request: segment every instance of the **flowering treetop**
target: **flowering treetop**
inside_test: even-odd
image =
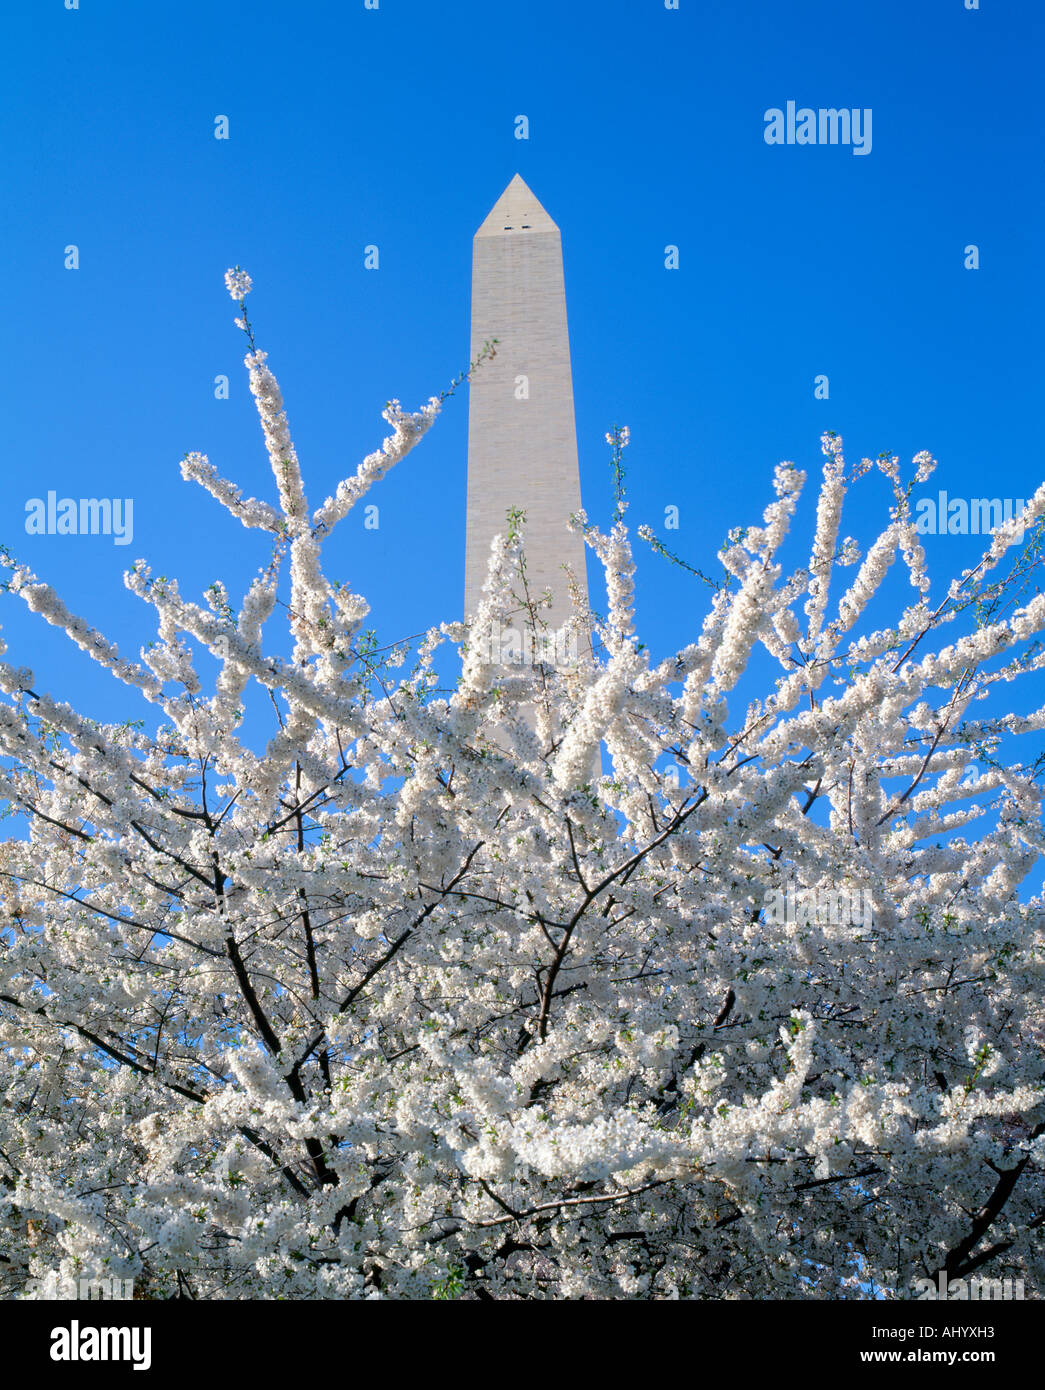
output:
[[[1037,762],[1009,752],[1045,727],[1045,706],[998,710],[1041,669],[1045,597],[1020,593],[1027,562],[1005,569],[1020,530],[1045,516],[1045,485],[1019,521],[997,529],[983,558],[935,600],[898,459],[879,459],[896,503],[866,557],[840,532],[846,496],[868,462],[848,470],[840,439],[828,435],[809,562],[791,572],[781,556],[807,477],[782,463],[760,522],[730,537],[705,617],[659,662],[638,642],[620,460],[627,433],[613,431],[619,505],[609,531],[575,518],[606,576],[604,616],[575,601],[573,658],[500,662],[490,632],[511,611],[526,544],[521,518],[495,541],[480,611],[425,633],[409,675],[378,668],[362,637],[366,599],[324,575],[323,547],[340,521],[434,424],[440,397],[413,413],[388,403],[389,436],[318,508],[309,503],[278,386],[245,314],[250,278],[238,266],[225,276],[251,347],[245,360],[276,485],[271,500],[247,497],[197,452],[181,467],[245,527],[269,534],[273,554],[237,604],[219,581],[196,603],[139,560],[125,582],[156,615],[156,639],[130,659],[6,553],[7,588],[152,707],[142,727],[90,722],[21,667],[0,661],[0,792],[28,828],[1,843],[0,1280],[9,1294],[105,1270],[156,1297],[858,1297],[876,1289],[904,1298],[920,1275],[1015,1272],[1041,1288],[1043,904],[1018,892],[1042,850]],[[870,628],[865,613],[894,563],[906,569],[914,595],[887,630]],[[272,729],[263,749],[241,727],[250,683],[271,697]],[[461,647],[461,681],[440,692],[434,661],[447,644]],[[736,691],[768,659],[780,676],[743,707]],[[273,635],[285,611],[291,646]]]

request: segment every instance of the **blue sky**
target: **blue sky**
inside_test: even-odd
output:
[[[821,431],[840,431],[849,457],[930,449],[941,466],[926,492],[1028,498],[1040,481],[1043,350],[1041,62],[1045,9],[1033,0],[965,10],[963,0],[789,0],[789,4],[643,0],[505,2],[415,0],[229,3],[36,0],[4,14],[0,98],[6,196],[0,218],[1,342],[8,441],[0,483],[0,539],[131,653],[152,635],[148,612],[122,588],[121,572],[140,555],[194,596],[218,576],[237,594],[267,554],[261,534],[244,530],[178,472],[183,453],[198,449],[250,494],[273,495],[222,273],[238,262],[255,277],[249,312],[281,386],[314,505],[385,435],[380,409],[390,395],[415,408],[467,364],[472,234],[518,170],[562,229],[583,494],[590,515],[607,521],[613,504],[605,429],[628,423],[629,520],[662,530],[666,506],[679,507],[680,529],[665,538],[706,570],[729,527],[758,521],[779,459],[819,472]],[[418,450],[369,498],[381,506],[380,530],[364,531],[361,510],[340,527],[327,568],[369,597],[382,641],[461,615],[467,397],[462,390]],[[5,598],[0,608],[10,659],[35,665],[39,683],[101,718],[140,711],[59,637]],[[25,534],[25,502],[53,488],[59,495],[134,498],[134,542]],[[638,591],[642,635],[659,654],[693,639],[706,602],[695,583],[644,551]],[[786,104],[872,109],[873,148],[766,145],[763,112]],[[981,553],[977,538],[933,536],[926,543],[938,583]],[[883,483],[866,479],[845,530],[871,540],[889,503]],[[380,270],[364,269],[365,245],[380,246]],[[214,399],[214,377],[230,376],[230,399]],[[830,399],[813,399],[816,375],[828,375]],[[665,245],[679,246],[679,269],[664,269]],[[529,117],[530,140],[513,136],[518,113]],[[214,140],[216,116],[229,118],[229,140]],[[980,269],[963,266],[968,244],[979,246]],[[79,247],[79,270],[63,267],[68,244]]]

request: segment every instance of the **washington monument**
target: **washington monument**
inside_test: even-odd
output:
[[[467,487],[465,614],[476,614],[494,536],[507,530],[506,513],[512,507],[526,512],[524,539],[529,593],[534,598],[550,588],[554,604],[540,615],[550,631],[559,628],[572,610],[563,563],[568,564],[586,597],[585,546],[580,536],[567,530],[567,520],[581,505],[560,231],[520,176],[516,174],[474,236],[470,359],[474,361],[487,341],[497,339],[496,356],[484,363],[470,382]]]

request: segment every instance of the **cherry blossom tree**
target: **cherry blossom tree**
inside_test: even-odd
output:
[[[843,502],[869,463],[847,468],[840,439],[829,435],[808,563],[786,566],[806,474],[783,463],[760,522],[728,538],[702,623],[659,662],[637,639],[619,429],[612,436],[619,502],[609,531],[575,518],[606,577],[604,614],[575,597],[569,644],[532,643],[533,662],[500,661],[489,632],[519,610],[539,630],[546,600],[526,589],[521,517],[495,542],[481,607],[467,622],[447,622],[382,666],[365,638],[366,600],[325,577],[322,546],[353,507],[430,429],[441,403],[384,412],[392,433],[319,508],[309,504],[278,387],[245,314],[249,278],[238,268],[226,276],[251,348],[245,360],[275,480],[274,501],[249,498],[197,453],[181,469],[266,542],[267,561],[237,605],[218,580],[197,604],[139,561],[125,581],[156,617],[156,637],[131,660],[6,552],[7,590],[142,697],[144,722],[98,725],[41,688],[30,670],[0,661],[0,793],[15,816],[1,850],[0,1282],[6,1296],[54,1297],[83,1274],[133,1280],[142,1298],[910,1298],[916,1277],[1014,1276],[1043,1289],[1043,901],[1025,886],[1042,850],[1037,740],[1045,713],[1032,699],[1045,601],[1032,587],[1045,485],[1019,520],[999,527],[981,561],[934,596],[909,497],[934,464],[919,454],[909,482],[892,456],[876,461],[893,486],[892,514],[864,558],[841,532]],[[868,615],[900,573],[914,593],[885,629]],[[245,711],[255,689],[267,698],[272,727],[262,738]],[[456,689],[440,688],[436,660],[458,664]]]

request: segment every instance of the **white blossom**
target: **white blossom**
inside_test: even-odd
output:
[[[252,281],[248,273],[238,267],[228,269],[225,274],[225,284],[231,298],[236,301],[241,302],[252,289]]]
[[[310,507],[278,384],[261,350],[245,359],[274,478],[271,500],[247,498],[196,451],[181,465],[238,523],[268,535],[241,598],[229,572],[196,602],[140,560],[125,578],[156,624],[133,661],[5,551],[9,593],[143,698],[142,722],[100,724],[42,688],[29,668],[0,662],[0,796],[17,814],[0,846],[0,1208],[5,1296],[56,1296],[76,1271],[103,1269],[157,1297],[336,1299],[463,1297],[707,1298],[856,1297],[870,1284],[904,1298],[914,1277],[962,1259],[963,1240],[1040,1289],[1045,936],[1042,898],[1026,884],[1045,847],[1033,743],[1045,726],[1045,704],[1023,696],[1044,665],[1045,595],[1028,593],[992,607],[988,578],[1016,542],[1015,527],[998,528],[982,561],[933,597],[927,560],[899,500],[850,581],[832,600],[834,568],[860,559],[840,528],[849,490],[841,439],[830,435],[807,568],[788,571],[790,530],[811,527],[799,506],[806,473],[782,463],[755,524],[734,531],[705,612],[681,608],[679,648],[654,657],[638,640],[631,537],[619,511],[609,533],[575,518],[605,575],[605,618],[598,618],[572,583],[577,661],[500,668],[489,656],[489,633],[511,613],[526,529],[496,538],[478,612],[384,651],[368,641],[363,583],[329,579],[323,550],[337,521],[428,432],[440,405],[384,409],[392,432],[317,510]],[[916,594],[889,618],[882,585],[900,556]],[[226,277],[234,299],[251,289],[238,267]],[[1045,515],[1043,487],[1020,524]],[[904,497],[897,459],[881,468]]]

